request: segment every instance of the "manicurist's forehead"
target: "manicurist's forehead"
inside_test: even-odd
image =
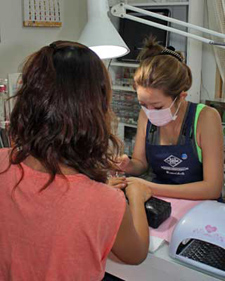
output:
[[[162,90],[150,88],[145,88],[140,86],[136,89],[137,91],[137,95],[139,102],[155,103],[159,103],[160,102],[166,98]]]

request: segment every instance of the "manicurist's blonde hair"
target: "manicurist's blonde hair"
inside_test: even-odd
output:
[[[152,88],[161,89],[168,96],[176,97],[183,91],[188,91],[192,84],[192,76],[191,71],[184,61],[184,58],[181,52],[178,52],[162,46],[157,42],[155,38],[151,37],[145,41],[144,47],[137,58],[140,60],[140,65],[136,71],[134,77],[134,87],[141,86],[147,88]]]

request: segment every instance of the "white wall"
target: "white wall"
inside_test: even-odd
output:
[[[188,90],[188,95],[187,100],[198,103],[199,101],[200,103],[201,95],[201,90],[202,56],[202,47],[203,43],[197,40],[192,39],[188,37],[187,50],[187,64],[190,68],[192,73],[193,78],[192,81],[192,85],[189,91]],[[189,0],[189,20],[188,18],[189,23],[199,26],[203,26],[204,16],[204,0]],[[189,30],[189,32],[190,32],[197,35],[202,36],[201,32],[199,32],[195,30]]]
[[[214,99],[215,95],[216,83],[216,67],[217,69],[216,62],[213,47],[209,45],[205,44],[203,45],[202,66],[202,73],[201,94],[201,101],[203,102],[206,100],[210,100]],[[204,19],[204,27],[209,28],[208,23],[208,15],[206,2],[205,0]]]
[[[23,27],[23,0],[0,0],[0,33],[1,37],[0,48],[0,78],[6,78],[8,73],[13,73],[18,71],[18,67],[22,62],[26,56],[39,49],[39,48],[56,40],[69,40],[74,41],[78,40],[81,31],[86,21],[86,0],[61,0],[61,11],[63,24],[61,28],[31,27]]]
[[[23,27],[23,11],[22,6],[23,0],[0,0],[0,33],[1,37],[0,48],[0,78],[6,78],[8,73],[13,73],[18,71],[19,65],[23,62],[24,58],[41,47],[52,42],[52,41],[61,39],[64,40],[70,40],[74,41],[78,40],[80,33],[87,20],[87,6],[86,4],[87,0],[61,0],[62,17],[63,25],[61,28],[47,28],[27,27]],[[214,55],[210,48],[212,47],[203,46],[202,74],[201,99],[205,99],[210,97],[214,97],[215,91],[215,62]],[[147,3],[153,0],[129,0],[128,3],[132,4],[135,2]],[[109,4],[115,4],[119,2],[119,0],[109,0]]]
[[[206,45],[204,46],[203,47],[202,66],[202,74],[201,93],[201,101],[203,102],[206,100],[212,100],[215,98],[216,80],[216,63],[214,54],[212,46]]]

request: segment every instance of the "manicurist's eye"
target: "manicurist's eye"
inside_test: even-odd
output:
[[[139,102],[139,105],[146,108],[148,107],[143,103]]]

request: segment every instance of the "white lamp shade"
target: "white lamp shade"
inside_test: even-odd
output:
[[[87,46],[91,49],[102,59],[107,59],[119,57],[126,55],[130,51],[126,44],[120,36],[118,32],[111,22],[107,14],[108,10],[108,1],[98,0],[88,0],[88,21],[85,27],[82,32],[80,37],[78,41],[79,42]]]

